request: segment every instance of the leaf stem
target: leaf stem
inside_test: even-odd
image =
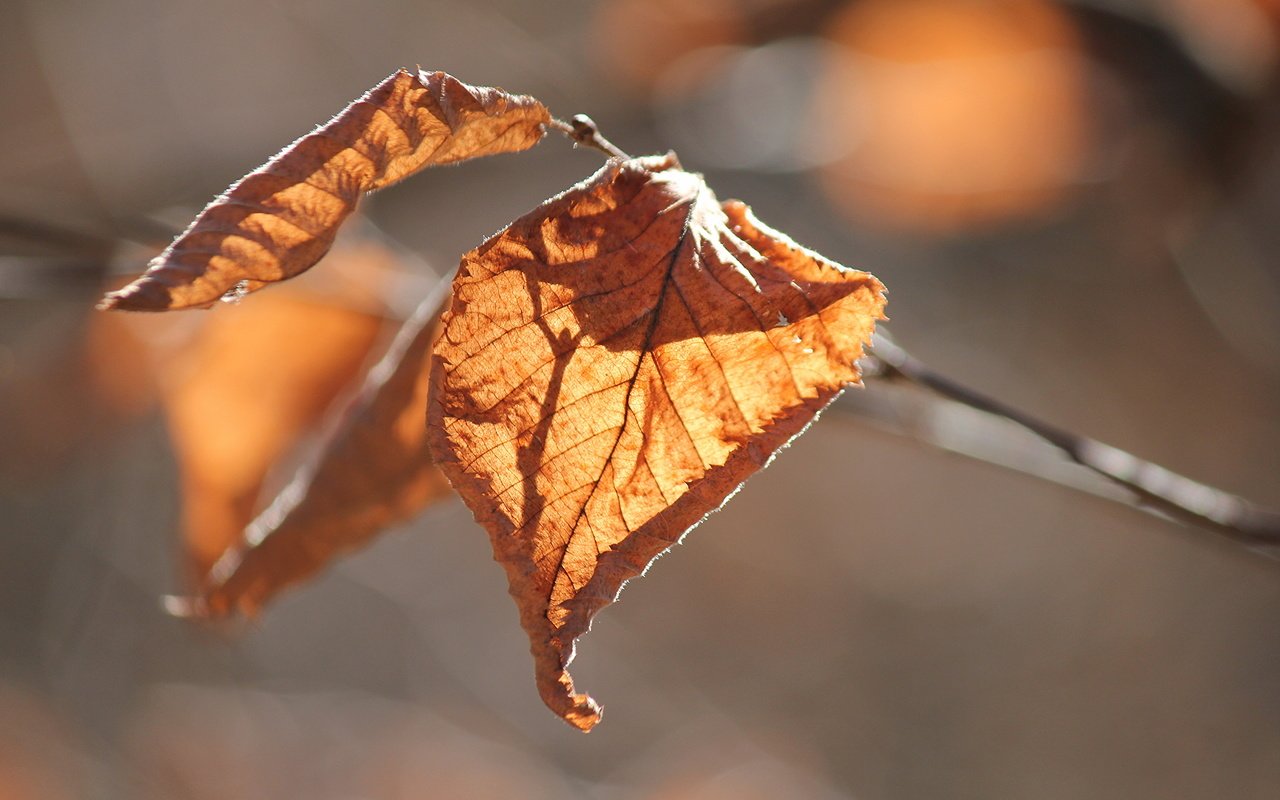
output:
[[[1240,497],[1198,482],[1097,440],[1065,430],[1036,418],[957,382],[916,359],[881,333],[877,333],[870,354],[873,360],[870,371],[887,380],[907,382],[948,400],[1018,425],[1059,450],[1069,460],[1128,490],[1130,504],[1224,536],[1266,555],[1274,555],[1255,548],[1280,546],[1280,513],[1259,507]]]
[[[584,114],[576,114],[568,123],[558,119],[552,119],[549,127],[562,133],[577,144],[599,150],[611,157],[626,159],[632,157],[616,146],[601,134],[595,122],[588,116]]]

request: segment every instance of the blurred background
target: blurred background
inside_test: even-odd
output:
[[[586,738],[556,720],[537,699],[526,642],[485,534],[453,499],[287,596],[243,630],[213,633],[163,615],[158,602],[286,481],[400,319],[486,235],[599,166],[599,156],[553,136],[530,153],[430,172],[373,197],[330,257],[304,279],[216,309],[161,318],[94,314],[96,295],[134,273],[216,192],[402,65],[444,69],[466,81],[537,95],[561,118],[589,112],[617,145],[634,154],[675,150],[723,196],[747,200],[765,221],[840,262],[873,271],[890,286],[890,328],[900,343],[942,371],[1055,422],[1270,506],[1280,505],[1280,4],[1269,0],[681,0],[253,2],[7,0],[0,9],[0,798],[35,798],[1130,798],[1275,797],[1280,773],[1280,565],[1203,534],[1082,493],[897,437],[850,414],[831,413],[605,612],[579,648],[574,677],[607,707],[604,724]]]

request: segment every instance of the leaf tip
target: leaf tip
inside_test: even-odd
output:
[[[552,642],[550,637],[546,640],[535,640],[531,638],[535,660],[535,678],[541,698],[546,706],[565,722],[584,733],[590,732],[602,719],[603,709],[589,694],[576,692],[573,679],[566,669],[566,664],[573,659],[572,650],[566,657],[557,644]]]
[[[146,296],[148,292],[144,276],[137,279],[117,289],[106,293],[95,307],[102,311],[113,310],[129,311],[136,310],[154,310],[153,306]],[[148,264],[148,271],[152,265]]]
[[[169,293],[148,280],[149,273],[123,287],[105,294],[95,307],[99,310],[136,311],[158,311],[169,310],[172,304]]]

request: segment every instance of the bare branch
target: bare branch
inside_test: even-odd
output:
[[[1088,491],[1225,536],[1273,559],[1278,554],[1257,548],[1280,546],[1280,513],[1261,508],[1240,497],[1193,480],[1107,444],[1054,426],[961,384],[920,362],[884,335],[877,332],[867,368],[868,376],[877,374],[885,380],[906,383],[923,389],[945,400],[1016,425],[1054,447],[1069,460],[1123,488],[1125,493],[1103,493],[1053,471],[1040,468],[1031,469],[1004,461],[1003,465],[1061,484]],[[941,441],[939,436],[920,427],[902,431],[930,444],[953,450],[960,449]],[[1003,461],[967,448],[959,451],[977,458],[999,463]],[[851,406],[845,404],[844,408],[862,414]]]

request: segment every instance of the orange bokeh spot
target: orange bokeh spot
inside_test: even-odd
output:
[[[815,129],[822,131],[827,162],[820,172],[821,185],[834,202],[856,218],[910,228],[944,232],[1032,215],[1050,208],[1078,176],[1088,148],[1084,62],[1073,24],[1059,9],[1039,0],[998,0],[958,3],[951,0],[870,0],[855,4],[834,18],[826,33],[833,47],[814,99]]]
[[[732,0],[610,0],[601,5],[593,21],[590,39],[594,61],[621,87],[642,93],[649,93],[667,73],[673,62],[698,50],[718,45],[738,44],[745,41],[747,23],[740,4]]]

